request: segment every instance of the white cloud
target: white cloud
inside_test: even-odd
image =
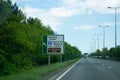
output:
[[[51,12],[43,9],[32,8],[32,7],[27,6],[21,9],[26,13],[27,17],[31,17],[30,16],[34,18],[36,18],[36,17],[42,20],[42,22],[46,25],[50,25],[51,27],[54,31],[58,31],[61,27],[61,23],[62,24],[59,20],[61,19],[55,17]]]
[[[50,11],[51,14],[57,17],[66,17],[71,15],[71,12],[64,7],[60,7],[58,8],[52,8]]]
[[[80,10],[73,8],[61,7],[57,7],[59,8],[54,8],[50,9],[50,13],[54,16],[59,17],[70,17],[74,15],[79,14]]]
[[[112,6],[110,7],[118,7],[120,4],[120,0],[61,0],[61,6],[57,7],[54,7],[50,9],[50,11],[54,16],[61,17],[68,17],[79,14],[84,14],[84,13],[88,14],[92,14],[95,10],[95,12],[104,13],[109,13],[107,12],[112,13],[114,12],[114,10],[110,10],[106,7]],[[29,1],[35,2],[35,1],[37,2],[38,0],[21,0],[21,2],[25,1],[24,2],[28,1],[31,2]],[[20,1],[18,0],[11,0],[14,2]],[[49,1],[51,0],[47,0]],[[62,4],[63,2],[63,6]]]
[[[92,30],[96,28],[95,26],[91,25],[79,25],[81,26],[77,26],[72,29],[77,30],[88,30],[86,31],[91,30]]]
[[[77,6],[78,2],[78,0],[62,0],[63,3],[68,6]]]
[[[100,13],[108,13],[113,12],[111,13],[115,12],[110,10],[106,7],[112,6],[110,7],[118,7],[120,4],[120,0],[62,0],[65,5],[71,7],[73,7],[80,10],[82,9],[87,12],[85,13],[87,14],[91,13],[90,14],[94,11]]]
[[[48,10],[36,8],[31,7],[27,6],[25,6],[23,10],[26,14],[29,18],[29,16],[33,17],[37,17],[40,18],[45,25],[49,25],[53,28],[52,29],[56,31],[60,29],[62,24],[61,18],[62,19],[71,17],[75,15],[86,14],[92,14],[94,12],[103,13],[114,12],[114,10],[111,10],[106,7],[111,6],[119,6],[120,4],[120,0],[61,0],[61,6],[57,7],[53,7]],[[89,30],[94,29],[94,26],[87,25],[83,25],[79,27],[75,27],[74,29],[76,30],[78,29]],[[11,0],[15,2],[16,1],[18,0]],[[36,1],[38,0],[34,0],[32,1]],[[28,1],[28,0],[24,0],[26,1]],[[23,0],[21,0],[23,1],[25,1]],[[33,0],[30,0],[31,1]]]
[[[13,4],[14,3],[18,1],[17,0],[11,0]]]
[[[107,13],[111,11],[106,7],[112,6],[110,7],[114,6],[112,7],[117,6],[119,6],[120,4],[120,0],[98,0],[100,1],[96,0],[86,0],[86,1],[81,3],[81,7],[85,7],[85,8],[90,10],[93,11],[101,13]]]
[[[10,0],[13,2],[21,1],[22,2],[37,2],[39,0]]]
[[[115,26],[115,22],[107,22],[100,24],[104,26],[105,25],[106,27],[106,25],[110,26],[108,27]],[[117,21],[117,25],[120,25],[120,21]]]
[[[61,19],[73,16],[74,15],[79,14],[81,11],[74,8],[70,8],[70,9],[66,7],[55,7],[48,10],[35,8],[28,6],[24,6],[26,7],[22,8],[23,12],[25,12],[27,16],[27,17],[31,17],[29,16],[36,18],[34,17],[40,18],[45,25],[50,25],[54,31],[58,31],[61,27],[62,23]]]

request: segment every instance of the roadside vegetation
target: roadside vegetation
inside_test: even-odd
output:
[[[120,46],[118,46],[114,48],[115,47],[113,47],[108,50],[109,49],[105,48],[101,51],[100,50],[96,50],[96,52],[90,54],[91,57],[101,58],[108,59],[120,60]]]
[[[59,63],[55,63],[50,65],[46,65],[39,67],[34,67],[29,70],[27,70],[21,73],[15,74],[14,74],[7,76],[0,77],[0,80],[48,80],[48,79],[56,74],[62,70],[76,62],[78,59],[73,59],[75,60],[69,60],[65,62]]]
[[[16,3],[12,4],[11,0],[0,0],[0,76],[3,76],[13,74],[17,72],[19,73],[25,70],[31,71],[29,69],[30,69],[33,67],[37,67],[45,65],[48,63],[48,55],[43,53],[42,52],[42,35],[55,34],[54,32],[49,25],[47,26],[44,25],[40,19],[31,17],[27,18],[25,14],[20,10]],[[77,58],[81,56],[81,51],[79,51],[77,47],[73,46],[72,46],[66,42],[64,42],[64,50],[63,61],[65,61]],[[54,63],[59,62],[59,55],[55,55],[51,56],[51,63]],[[27,75],[26,72],[23,76],[23,77]],[[14,80],[9,78],[6,80]],[[37,76],[34,74],[30,73],[34,76]],[[18,77],[17,80],[20,78],[20,79],[22,78]],[[26,79],[29,80],[33,80],[31,79]],[[32,69],[33,70],[34,73],[34,69]],[[13,76],[15,76],[14,74]],[[30,76],[29,74],[28,76]],[[58,64],[59,66],[59,63]],[[49,69],[49,66],[48,67]]]

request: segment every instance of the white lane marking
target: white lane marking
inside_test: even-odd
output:
[[[111,69],[113,67],[108,66],[108,69]]]
[[[79,59],[75,64],[66,71],[60,76],[55,80],[59,80],[66,74],[75,66],[81,61]]]

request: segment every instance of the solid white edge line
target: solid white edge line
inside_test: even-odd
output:
[[[79,59],[74,65],[67,70],[60,76],[55,80],[59,80],[66,74],[75,66],[81,61]]]

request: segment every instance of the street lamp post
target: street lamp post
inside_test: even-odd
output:
[[[96,40],[95,39],[91,39],[93,40],[94,52],[96,49]]]
[[[117,14],[117,9],[119,9],[120,7],[107,7],[110,9],[114,9],[115,11],[115,48],[117,45],[117,15],[116,12]]]
[[[103,48],[105,48],[105,27],[110,27],[108,25],[104,26],[100,25],[99,27],[103,27]]]
[[[99,36],[103,34],[94,34],[97,36],[98,44],[98,50],[99,48]]]

